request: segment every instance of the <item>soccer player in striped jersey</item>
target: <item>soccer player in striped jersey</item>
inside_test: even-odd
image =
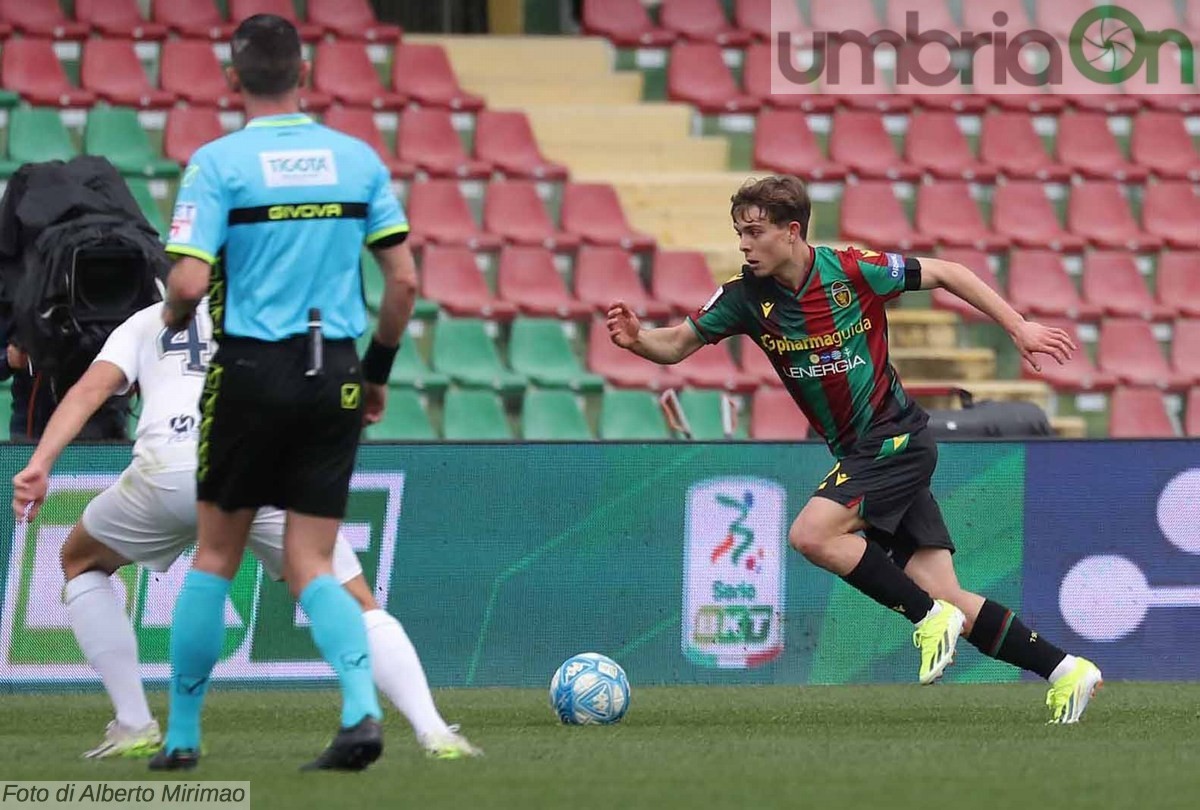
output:
[[[790,394],[829,447],[836,461],[788,532],[791,547],[880,604],[905,616],[915,625],[914,643],[921,651],[919,682],[934,683],[952,661],[960,633],[984,654],[1033,672],[1051,682],[1047,701],[1053,723],[1077,723],[1102,679],[1093,662],[1067,654],[1028,628],[1003,605],[960,587],[952,561],[954,546],[930,487],[937,460],[937,444],[926,428],[928,415],[905,391],[889,359],[885,303],[905,291],[943,287],[1004,326],[1024,360],[1040,370],[1040,354],[1064,363],[1077,348],[1064,331],[1026,320],[966,268],[953,262],[852,248],[837,250],[806,243],[811,207],[806,188],[796,177],[782,176],[747,182],[732,198],[731,214],[745,260],[742,271],[716,290],[705,305],[679,325],[645,330],[629,307],[618,301],[608,310],[607,327],[614,344],[660,364],[678,363],[703,346],[742,333],[766,353]]]

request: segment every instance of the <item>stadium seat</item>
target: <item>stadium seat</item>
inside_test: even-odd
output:
[[[668,427],[655,395],[647,391],[635,390],[609,389],[604,394],[601,404],[599,435],[602,440],[663,440],[671,438]]]
[[[1033,27],[1024,6],[1024,0],[972,0],[960,4],[964,30],[979,32],[988,31],[1005,31],[1011,37]],[[997,18],[997,14],[1003,14],[1005,18]]]
[[[483,232],[476,223],[456,181],[452,180],[432,180],[413,184],[408,192],[407,207],[414,240],[418,246],[427,241],[434,244],[462,245],[474,250],[497,250],[501,244],[499,237]]]
[[[163,44],[160,57],[160,84],[164,90],[173,94],[192,105],[211,106],[233,109],[241,108],[241,96],[230,88],[210,41],[197,39],[172,39]]]
[[[1162,394],[1158,389],[1149,387],[1119,387],[1113,393],[1110,406],[1110,416],[1109,437],[1114,438],[1130,439],[1135,438],[1168,438],[1176,436],[1175,430],[1164,404]]]
[[[422,256],[421,279],[422,295],[435,302],[448,313],[457,317],[466,317],[500,321],[512,320],[517,311],[512,303],[499,300],[491,292],[484,277],[476,264],[473,252],[466,247],[433,245],[426,248]]]
[[[1052,316],[1065,317],[1077,320],[1096,320],[1103,313],[1100,307],[1082,300],[1075,286],[1062,264],[1061,256],[1053,250],[1013,250],[1010,256],[1008,280],[1008,299],[1019,312],[1036,316]]]
[[[172,32],[184,37],[197,37],[222,42],[230,39],[236,26],[224,19],[214,0],[152,0],[152,16],[155,21],[164,25]]]
[[[151,84],[134,49],[132,40],[123,39],[90,39],[83,45],[80,71],[81,85],[96,94],[101,100],[114,105],[139,108],[164,108],[172,106],[176,99],[175,94],[168,91],[155,89]]]
[[[485,179],[490,176],[492,168],[490,163],[472,159],[468,156],[460,138],[452,123],[450,111],[444,109],[414,107],[406,110],[401,117],[397,137],[397,152],[400,159],[413,164],[421,171],[438,178]]]
[[[850,30],[862,32],[873,32],[879,29],[881,22],[876,12],[876,7],[872,0],[811,0],[809,7],[811,26],[815,31],[836,32]]]
[[[1177,320],[1174,325],[1171,348],[1171,367],[1176,376],[1186,379],[1189,386],[1196,386],[1200,381],[1200,320]]]
[[[1065,252],[1079,252],[1083,246],[1083,240],[1078,236],[1064,231],[1041,183],[1030,179],[1005,183],[996,187],[993,199],[993,228],[999,234],[1009,237],[1013,244],[1020,247],[1045,248]]]
[[[700,42],[711,42],[724,47],[736,48],[745,47],[752,39],[752,33],[731,26],[718,0],[662,0],[659,10],[659,20],[663,27],[678,34],[683,39]]]
[[[1002,110],[1046,115],[1060,113],[1067,105],[1067,99],[1042,87],[1026,87],[1023,92],[1014,92],[1014,82],[1008,74],[998,75],[995,66],[997,59],[994,46],[986,45],[975,50],[972,66],[972,89],[975,94],[984,97]],[[999,57],[1001,64],[1005,64],[1009,50]],[[986,30],[992,30],[990,23]]]
[[[914,182],[921,177],[921,170],[905,162],[897,155],[891,138],[885,131],[881,117],[873,112],[857,110],[841,110],[834,114],[829,150],[831,160],[846,167],[852,174],[868,179],[883,179]]]
[[[1185,426],[1184,424],[1185,435],[1189,437],[1195,437],[1200,436],[1200,387],[1193,387],[1188,394],[1186,406]]]
[[[1032,116],[1025,112],[997,112],[983,117],[980,139],[980,155],[983,162],[994,167],[1007,177],[1018,179],[1030,179],[1048,182],[1067,182],[1072,174],[1068,168],[1054,163],[1046,152],[1041,139],[1035,131]]]
[[[373,441],[385,440],[398,441],[425,441],[438,439],[419,395],[415,390],[401,388],[391,388],[381,421],[366,428],[364,438]]]
[[[450,441],[509,441],[513,439],[512,429],[499,398],[489,391],[452,389],[446,392],[443,415],[443,437]]]
[[[958,126],[956,115],[952,112],[942,111],[928,111],[912,117],[906,137],[905,159],[915,167],[939,179],[960,179],[984,183],[994,182],[997,175],[997,169],[981,162],[972,154],[966,138]]]
[[[494,181],[488,184],[484,203],[483,224],[485,230],[502,238],[507,243],[520,246],[539,246],[551,251],[574,250],[581,244],[578,236],[558,231],[552,223],[544,205],[537,192],[536,184],[530,180],[509,180],[505,181]]]
[[[961,73],[954,69],[949,75],[949,79],[935,84],[922,80],[919,74],[914,75],[913,71],[917,66],[933,75],[940,75],[953,67],[951,51],[939,46],[927,47],[921,43],[929,37],[918,37],[916,41],[901,45],[896,56],[898,64],[911,65],[913,69],[906,73],[897,70],[892,78],[895,93],[908,98],[925,110],[933,112],[943,112],[974,116],[983,114],[991,103],[987,96],[974,93],[971,87],[964,84]],[[922,33],[932,29],[925,29],[922,23]],[[956,29],[939,29],[945,31]]]
[[[593,372],[601,375],[614,386],[660,390],[678,385],[681,380],[671,370],[616,346],[610,339],[604,320],[598,318],[593,320],[589,329],[587,352],[587,366]]]
[[[411,179],[415,176],[416,166],[409,162],[402,160],[390,151],[376,123],[374,111],[368,108],[359,108],[332,106],[323,117],[323,123],[327,126],[358,138],[374,148],[393,178]]]
[[[1139,317],[1151,320],[1168,320],[1173,314],[1173,309],[1159,304],[1152,297],[1144,279],[1139,272],[1133,255],[1125,251],[1093,251],[1085,257],[1082,287],[1084,300],[1101,308],[1105,315]]]
[[[1131,139],[1131,156],[1134,162],[1144,167],[1160,178],[1189,180],[1193,182],[1200,182],[1200,157],[1186,128],[1185,117],[1179,113],[1163,111],[1148,110],[1135,117]]]
[[[781,387],[775,388],[762,387],[755,392],[751,406],[750,425],[750,437],[762,441],[803,441],[809,436],[809,422],[787,390]]]
[[[754,136],[753,165],[779,173],[796,175],[810,181],[841,181],[846,175],[846,168],[825,158],[815,136],[809,128],[806,111],[798,109],[774,109],[766,108],[759,114]]]
[[[140,124],[136,110],[127,108],[98,106],[90,110],[84,132],[84,153],[92,155],[104,156],[124,174],[161,178],[174,178],[180,174],[180,166],[175,161],[160,157],[153,148],[146,130]]]
[[[651,282],[651,295],[671,307],[674,314],[680,316],[695,312],[713,292],[714,286],[713,278],[703,253],[699,251],[683,250],[660,250],[655,254]]]
[[[747,94],[759,100],[762,104],[784,109],[798,109],[812,113],[831,113],[838,105],[837,97],[820,93],[819,83],[815,81],[807,84],[789,84],[789,92],[774,94],[772,87],[771,45],[765,43],[755,43],[746,49],[742,68],[744,89]],[[787,2],[790,0],[771,0],[771,2]]]
[[[137,0],[74,0],[74,13],[77,21],[90,26],[103,36],[108,37],[128,38],[136,40],[160,40],[166,38],[167,28],[163,24],[145,20],[141,15]]]
[[[521,410],[521,437],[528,441],[589,441],[594,438],[575,395],[569,391],[531,388],[526,391]]]
[[[1116,181],[1086,181],[1073,187],[1067,210],[1067,227],[1074,234],[1086,240],[1089,245],[1099,248],[1108,248],[1138,251],[1154,251],[1162,247],[1162,239],[1143,230],[1134,219],[1120,186]]]
[[[583,34],[605,37],[618,47],[637,48],[667,47],[679,38],[676,33],[655,25],[641,0],[583,0],[581,18]]]
[[[991,252],[1001,251],[1008,246],[1008,239],[994,233],[986,226],[978,206],[972,198],[968,182],[959,180],[944,180],[932,184],[922,185],[919,189],[916,208],[916,230],[923,235],[935,239],[939,245],[951,247],[969,247]]]
[[[477,319],[444,317],[438,320],[434,333],[432,356],[433,370],[446,374],[457,384],[468,387],[493,389],[501,393],[520,393],[526,386],[525,378],[505,367],[492,340],[487,334],[484,321]]]
[[[448,386],[449,380],[446,375],[432,371],[419,352],[415,341],[407,336],[401,343],[388,380],[389,386],[393,387],[412,388],[419,391],[428,391],[431,395],[440,396]]]
[[[890,181],[874,180],[845,185],[840,214],[841,219],[840,230],[843,238],[858,241],[876,250],[918,251],[931,249],[934,244],[933,239],[917,232],[910,226],[900,203],[894,195]]]
[[[79,154],[56,109],[41,107],[18,107],[9,112],[8,133],[8,148],[10,159],[18,164],[44,162],[54,160],[68,161]]]
[[[1101,369],[1112,373],[1122,385],[1155,386],[1171,390],[1180,390],[1189,386],[1191,382],[1187,375],[1178,375],[1171,370],[1147,321],[1137,318],[1109,318],[1101,324],[1098,346],[1098,363]]]
[[[755,380],[760,386],[783,387],[783,383],[770,357],[748,338],[749,337],[739,338],[741,342],[741,367],[743,372]]]
[[[1171,307],[1181,316],[1192,318],[1200,318],[1200,251],[1184,252],[1173,251],[1160,254],[1157,278],[1157,298],[1159,303]]]
[[[89,24],[68,19],[64,13],[58,0],[0,0],[0,18],[25,37],[45,37],[57,40],[84,40],[89,34]],[[6,48],[13,40],[5,43]]]
[[[1181,20],[1177,13],[1176,5],[1173,0],[1140,0],[1137,4],[1137,15],[1147,32],[1160,31],[1170,28],[1186,31],[1187,20]]]
[[[586,372],[583,368],[564,332],[562,323],[555,319],[519,317],[513,321],[509,342],[510,363],[514,371],[527,377],[532,384],[549,388],[565,388],[576,392],[589,393],[604,390],[604,380],[601,376]]]
[[[883,71],[869,63],[870,73],[864,72],[863,60],[859,48],[852,46],[829,49],[828,61],[821,75],[821,92],[836,99],[839,104],[850,109],[872,113],[877,116],[881,114],[907,114],[917,102],[912,94],[896,93]],[[846,29],[823,29],[818,26],[817,30],[831,30],[838,31]]]
[[[907,15],[910,11],[918,13],[918,32],[924,33],[934,30],[953,32],[960,30],[960,26],[955,21],[945,0],[887,0],[885,11],[885,20],[887,28],[898,33],[906,34]],[[920,42],[928,37],[915,37]]]
[[[479,96],[464,91],[459,84],[444,50],[439,44],[410,44],[402,43],[396,46],[393,58],[392,81],[395,91],[424,106],[445,107],[454,110],[476,111],[484,107],[484,100]]]
[[[1005,293],[994,271],[989,264],[987,252],[970,248],[943,248],[938,251],[938,258],[960,264],[968,268],[993,290],[1003,297]],[[956,312],[964,320],[975,322],[985,322],[991,320],[973,306],[941,287],[932,290],[932,302],[935,308]]]
[[[722,403],[726,395],[721,391],[706,389],[688,388],[678,393],[679,404],[688,422],[692,440],[699,441],[721,441],[726,439]],[[738,439],[746,438],[748,434],[744,420],[739,418],[735,421],[731,438]]]
[[[229,18],[235,25],[249,17],[259,14],[271,14],[282,17],[295,25],[303,41],[313,42],[321,38],[325,32],[323,26],[317,23],[302,21],[298,19],[292,0],[228,0]]]
[[[148,180],[143,178],[132,178],[126,178],[126,183],[140,210],[148,222],[162,237],[168,233],[168,224],[150,190]]]
[[[1040,380],[1050,385],[1057,391],[1069,393],[1080,393],[1092,391],[1110,391],[1117,382],[1112,374],[1098,369],[1088,353],[1086,345],[1080,340],[1075,321],[1067,318],[1052,318],[1038,318],[1043,325],[1064,329],[1078,348],[1071,358],[1061,365],[1055,359],[1044,357],[1040,358],[1041,371],[1036,371],[1024,360],[1019,361],[1023,378]]]
[[[398,110],[408,101],[402,93],[396,93],[385,88],[374,66],[368,57],[366,45],[358,40],[320,42],[316,47],[313,68],[313,87],[345,105],[370,107],[375,109]]]
[[[610,246],[584,246],[579,251],[575,265],[575,292],[580,301],[593,307],[594,312],[604,314],[613,301],[622,300],[639,316],[654,321],[662,321],[670,316],[670,307],[664,303],[653,299],[644,288],[637,274],[629,254],[621,248]]]
[[[52,41],[48,39],[25,38],[5,40],[0,55],[0,77],[5,88],[19,93],[24,100],[33,105],[67,107],[90,107],[96,100],[95,94],[88,90],[74,87],[69,83],[65,72],[54,51]]]
[[[1080,17],[1094,6],[1093,0],[1051,0],[1047,2],[1038,2],[1034,4],[1034,11],[1037,27],[1048,33],[1060,42],[1067,42],[1072,29]]]
[[[735,82],[723,59],[721,46],[713,43],[678,42],[671,48],[667,73],[667,95],[670,100],[694,104],[703,114],[714,114],[756,112],[761,105],[760,100],[742,92]]]
[[[1155,83],[1149,82],[1149,70],[1140,70],[1122,83],[1127,94],[1140,98],[1146,107],[1152,110],[1193,115],[1200,111],[1200,95],[1195,84],[1185,84],[1181,78],[1179,61],[1171,58],[1172,48],[1163,48],[1162,52],[1169,60],[1161,67]]]
[[[578,235],[586,244],[619,246],[627,250],[639,251],[653,249],[655,241],[653,237],[633,230],[626,219],[615,190],[611,185],[600,183],[566,183],[563,188],[561,208],[561,226],[564,231]]]
[[[1176,249],[1191,249],[1200,248],[1200,200],[1193,185],[1185,180],[1159,182],[1145,187],[1143,201],[1143,223],[1147,232],[1162,239],[1167,246]]]
[[[1140,183],[1146,179],[1148,172],[1146,168],[1132,164],[1123,156],[1115,138],[1109,129],[1107,115],[1097,112],[1078,112],[1061,116],[1058,120],[1057,151],[1059,162],[1087,178],[1115,180],[1128,183]]]
[[[497,274],[497,291],[500,298],[513,303],[521,313],[533,316],[553,317],[570,320],[580,320],[591,316],[593,307],[576,299],[568,290],[565,282],[555,267],[552,255],[543,247],[505,246],[500,253]]]
[[[393,43],[400,39],[403,30],[397,25],[378,22],[368,0],[307,0],[307,17],[310,23],[320,25],[339,39],[356,39],[370,42]]]
[[[728,342],[724,341],[717,344],[703,346],[687,358],[673,366],[673,373],[681,377],[687,384],[698,388],[713,389],[744,393],[751,391],[759,385],[759,381],[754,375],[744,372],[736,366],[730,353]]]
[[[785,31],[795,34],[807,28],[801,17],[798,4],[792,0],[735,0],[733,13],[735,27],[747,32],[757,39],[769,43],[774,31]]]
[[[483,110],[477,115],[474,148],[477,159],[493,164],[497,170],[509,177],[526,178],[542,180],[565,180],[568,174],[567,168],[561,164],[547,160],[541,152],[526,115],[521,111],[503,111]]]
[[[1056,95],[1064,100],[1076,111],[1091,115],[1099,114],[1105,116],[1129,116],[1134,114],[1144,105],[1141,97],[1120,92],[1098,93],[1096,83],[1090,78],[1082,75],[1069,57],[1064,59],[1061,80],[1053,89]],[[1065,55],[1070,53],[1068,42],[1063,42],[1059,45]]]

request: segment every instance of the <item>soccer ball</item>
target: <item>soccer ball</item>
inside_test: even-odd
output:
[[[619,665],[608,657],[595,653],[582,653],[567,659],[554,674],[550,687],[550,701],[561,722],[568,725],[612,724],[621,720],[627,711],[630,697],[630,688],[625,673]]]

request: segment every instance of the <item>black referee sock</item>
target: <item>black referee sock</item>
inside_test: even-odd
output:
[[[1026,626],[1009,610],[1002,605],[991,600],[986,600],[975,621],[967,640],[986,655],[1035,673],[1048,680],[1052,672],[1065,657],[1066,653],[1054,645],[1046,641]]]
[[[933,607],[933,599],[899,568],[894,564],[880,545],[867,540],[865,554],[854,569],[842,578],[847,583],[880,604],[903,615],[915,624],[923,619]]]

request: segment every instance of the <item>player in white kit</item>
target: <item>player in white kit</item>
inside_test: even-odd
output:
[[[136,635],[110,584],[111,573],[132,562],[161,573],[196,542],[196,480],[199,403],[208,361],[216,349],[207,307],[203,302],[186,331],[172,332],[163,325],[161,302],[141,310],[114,330],[90,367],[59,404],[27,466],[13,478],[13,508],[18,519],[33,520],[46,496],[52,465],[90,417],[109,397],[138,387],[142,403],[131,463],[115,484],[92,499],[62,548],[65,601],[72,629],[87,660],[100,675],[116,712],[101,744],[83,755],[90,758],[148,755],[161,746],[160,728],[150,712],[138,671]],[[376,603],[349,542],[339,535],[333,554],[333,573],[363,608],[376,684],[409,720],[422,747],[433,757],[451,759],[483,753],[443,720],[434,705],[418,655],[399,622]],[[283,577],[284,511],[262,508],[253,523],[248,546],[274,580]]]

